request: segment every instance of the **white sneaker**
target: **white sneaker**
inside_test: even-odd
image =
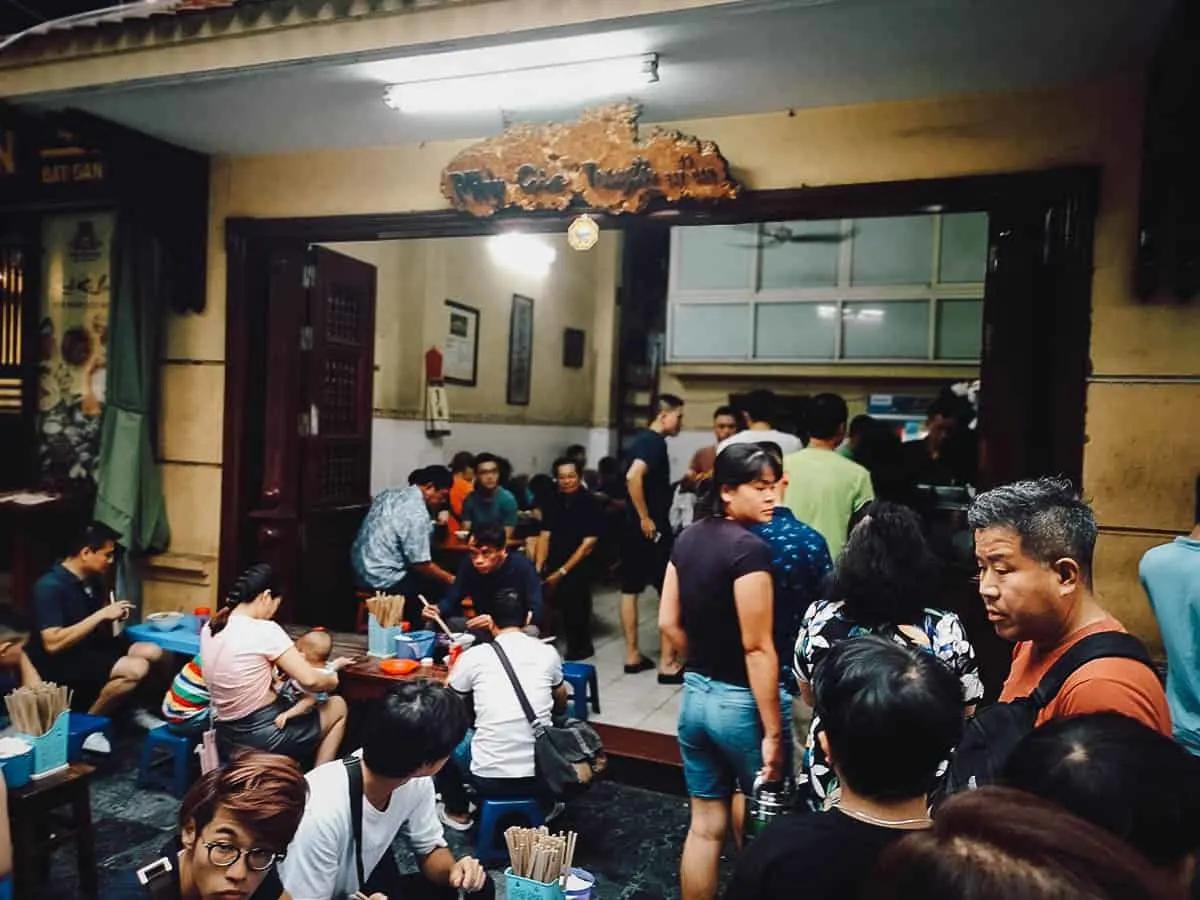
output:
[[[90,734],[85,738],[82,744],[82,749],[91,752],[99,754],[110,754],[112,750],[111,744],[105,735],[101,732],[97,731]]]
[[[142,708],[137,708],[132,711],[131,716],[134,723],[139,727],[147,731],[157,728],[166,724],[164,720],[157,717]]]
[[[473,827],[474,823],[473,819],[463,822],[453,817],[446,811],[444,802],[437,802],[437,813],[440,820],[446,827],[459,832],[464,832],[468,831]]]

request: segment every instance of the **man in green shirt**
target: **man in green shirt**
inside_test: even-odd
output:
[[[808,447],[784,457],[784,470],[789,482],[783,503],[799,520],[816,529],[826,540],[831,556],[836,560],[847,538],[850,524],[855,514],[875,497],[870,475],[866,468],[835,452],[845,437],[848,413],[844,399],[836,394],[820,394],[812,399],[808,412],[810,439]]]

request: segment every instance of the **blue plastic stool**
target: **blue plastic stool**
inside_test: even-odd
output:
[[[587,720],[589,703],[594,713],[600,713],[598,681],[596,668],[592,664],[577,662],[563,662],[564,680],[572,687],[573,715],[576,719]]]
[[[143,787],[155,787],[167,790],[177,797],[182,797],[187,791],[191,783],[191,765],[197,740],[175,734],[165,724],[148,732],[144,743],[138,777],[138,786]],[[157,771],[168,762],[172,765],[170,774]],[[156,758],[156,751],[165,751],[167,756]]]
[[[0,900],[13,900],[13,891],[12,876],[10,875],[0,879]]]
[[[92,734],[98,732],[103,733],[111,742],[111,735],[109,729],[111,721],[108,717],[72,712],[70,711],[68,721],[68,758],[70,762],[80,762],[83,757],[83,743]]]
[[[508,854],[507,846],[502,839],[497,843],[496,836],[497,825],[507,816],[520,815],[528,819],[530,827],[538,827],[544,824],[544,814],[538,800],[531,798],[483,798],[481,802],[478,836],[476,842],[476,857],[485,864],[493,861],[507,858]]]

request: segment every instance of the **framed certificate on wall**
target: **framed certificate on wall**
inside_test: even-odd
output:
[[[444,353],[443,376],[446,383],[475,387],[477,381],[480,313],[478,309],[452,300],[445,300],[446,328],[444,340]]]

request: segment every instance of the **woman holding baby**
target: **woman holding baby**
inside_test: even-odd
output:
[[[211,708],[222,753],[227,755],[233,747],[248,747],[287,755],[304,764],[320,765],[336,758],[345,728],[347,708],[343,698],[331,695],[322,701],[321,695],[334,690],[338,684],[337,671],[351,661],[340,658],[321,667],[309,646],[299,649],[274,619],[280,601],[271,567],[256,563],[239,576],[219,610],[201,632],[201,666],[211,697]],[[277,667],[297,692],[285,697],[277,693],[273,676]]]

